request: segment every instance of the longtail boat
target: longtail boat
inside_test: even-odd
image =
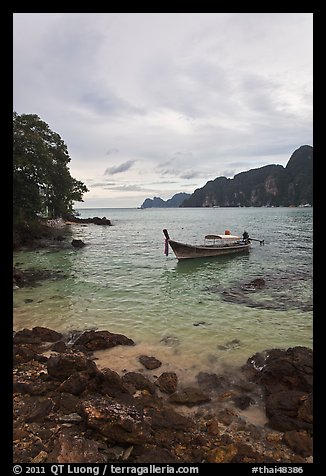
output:
[[[195,245],[183,243],[177,241],[171,240],[167,229],[162,229],[165,237],[165,254],[168,255],[168,250],[170,246],[178,260],[199,258],[214,257],[247,252],[249,251],[251,244],[251,240],[247,232],[243,233],[242,237],[230,234],[229,230],[226,230],[224,234],[214,234],[206,235],[204,244],[200,245]],[[262,245],[264,240],[259,240]]]

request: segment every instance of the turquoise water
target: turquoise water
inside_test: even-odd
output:
[[[312,346],[312,232],[313,212],[311,208],[201,208],[197,209],[80,209],[81,217],[105,216],[112,221],[112,227],[70,225],[64,249],[14,253],[14,262],[22,268],[34,267],[62,271],[66,278],[43,281],[42,285],[31,289],[23,288],[14,291],[14,329],[40,325],[63,331],[91,329],[102,329],[125,334],[139,344],[136,349],[126,351],[128,358],[133,360],[139,347],[162,359],[169,359],[170,364],[191,368],[211,369],[222,364],[243,364],[254,352],[273,347],[285,348],[296,345]],[[203,243],[204,235],[210,233],[222,233],[228,228],[232,234],[242,234],[245,229],[251,237],[265,240],[265,247],[254,241],[250,253],[244,255],[178,262],[171,249],[168,258],[164,254],[163,228],[167,228],[172,239],[192,243]],[[248,291],[246,285],[256,278],[263,278],[266,285],[261,289]],[[71,238],[81,239],[88,245],[81,249],[71,248]],[[118,351],[113,350],[110,355],[118,358]]]

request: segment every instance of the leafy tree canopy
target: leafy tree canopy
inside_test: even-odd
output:
[[[32,220],[41,215],[53,218],[69,216],[73,211],[73,201],[82,201],[83,194],[89,191],[85,185],[71,176],[67,165],[71,161],[66,145],[59,135],[51,130],[47,124],[34,114],[25,114],[19,115],[14,111],[13,116],[13,201],[14,223]]]

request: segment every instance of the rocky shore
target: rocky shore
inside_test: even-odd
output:
[[[236,376],[200,372],[191,386],[182,385],[180,376],[173,372],[160,372],[161,363],[155,356],[139,355],[139,363],[142,370],[138,372],[126,368],[121,375],[109,368],[100,369],[96,364],[95,351],[120,346],[122,354],[125,348],[136,344],[128,337],[106,331],[90,331],[64,335],[42,326],[14,332],[13,417],[13,450],[15,463],[98,463],[102,462],[153,463],[312,463],[312,438],[313,428],[312,395],[313,355],[311,348],[299,347],[267,350],[250,357]],[[243,410],[261,405],[266,413],[266,424],[254,424],[244,416]]]

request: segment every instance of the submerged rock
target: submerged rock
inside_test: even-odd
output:
[[[81,248],[85,246],[85,244],[82,240],[78,239],[74,239],[71,241],[71,245],[76,248]]]
[[[207,394],[203,392],[199,389],[194,387],[186,387],[174,393],[168,398],[169,402],[178,404],[183,405],[192,406],[209,402],[211,399]]]
[[[159,360],[155,358],[156,357],[142,355],[139,358],[140,363],[147,369],[152,370],[157,368],[161,366],[162,364]]]

